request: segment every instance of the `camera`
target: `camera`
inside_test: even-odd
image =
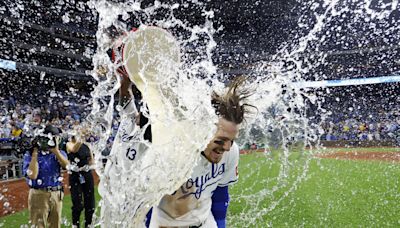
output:
[[[55,147],[56,145],[55,141],[54,143],[54,138],[50,138],[42,136],[38,136],[32,141],[34,142],[33,146],[35,147],[35,146],[39,148],[40,150],[45,151],[49,150],[50,149]]]
[[[36,147],[40,150],[42,151],[46,151],[52,148],[55,148],[57,144],[56,140],[56,136],[60,135],[61,134],[61,130],[51,125],[47,125],[43,131],[43,132],[34,137],[32,141],[31,142],[32,149]]]

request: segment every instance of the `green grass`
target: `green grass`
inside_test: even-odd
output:
[[[372,227],[400,227],[400,163],[372,161],[358,161],[312,158],[307,151],[303,152],[297,151],[291,152],[287,163],[282,162],[281,151],[274,151],[268,154],[258,153],[246,155],[241,155],[239,169],[240,177],[239,182],[230,189],[231,197],[231,203],[229,207],[228,218],[229,227]],[[28,222],[28,214],[26,210],[0,219],[1,227],[19,227]],[[64,198],[63,213],[64,223],[63,227],[70,227],[71,219],[71,200],[69,195]],[[363,148],[347,149],[328,149],[333,152],[350,150],[362,152],[395,151],[400,152],[397,148]],[[97,203],[100,198],[98,194],[96,197]],[[295,183],[300,177],[301,181]]]
[[[29,213],[27,209],[20,212],[4,217],[0,218],[0,227],[9,228],[14,228],[21,227],[21,225],[28,224],[29,220]],[[71,209],[72,205],[71,196],[67,194],[64,198],[63,202],[62,217],[62,226],[60,227],[71,227],[72,220],[72,216]],[[100,201],[100,196],[97,191],[96,187],[95,192],[96,203]],[[83,211],[81,214],[81,222],[82,220],[83,222],[84,213]],[[82,222],[80,223],[83,224]]]
[[[399,179],[400,175],[400,164],[387,162],[371,161],[357,161],[326,159],[310,159],[307,174],[304,180],[297,184],[293,184],[295,180],[303,174],[307,158],[297,151],[289,158],[288,176],[279,180],[277,177],[280,172],[279,152],[275,151],[272,155],[267,156],[258,154],[242,155],[239,170],[241,176],[238,184],[231,189],[231,203],[228,216],[230,226],[235,227],[370,227],[399,227],[400,199]],[[371,150],[358,148],[357,151],[369,151]],[[371,148],[373,152],[381,150],[378,148]]]

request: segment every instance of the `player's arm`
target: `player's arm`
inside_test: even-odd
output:
[[[119,104],[124,108],[133,97],[132,90],[131,91],[132,83],[127,74],[121,73],[119,73],[120,77],[120,81],[119,96]]]
[[[218,228],[225,228],[226,226],[226,219],[227,211],[230,199],[229,196],[228,186],[224,186],[226,187],[217,187],[217,188],[214,192],[212,198],[212,204],[211,211],[215,220],[217,224]]]
[[[172,218],[176,218],[181,216],[187,213],[193,209],[197,206],[197,200],[194,195],[195,193],[195,188],[193,185],[190,189],[186,188],[185,184],[172,194],[170,195],[165,195],[161,200],[159,204],[159,208],[162,210]]]

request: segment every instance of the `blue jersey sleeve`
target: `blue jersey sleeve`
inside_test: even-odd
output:
[[[212,204],[211,211],[217,224],[218,228],[225,228],[226,226],[226,218],[227,210],[229,203],[229,199],[230,201],[229,195],[228,186],[224,186],[226,187],[217,187],[217,188],[213,193],[212,200]]]

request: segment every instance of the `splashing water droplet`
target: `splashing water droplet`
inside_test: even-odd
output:
[[[62,16],[63,23],[69,23],[70,21],[70,17],[69,13],[67,13]]]
[[[65,226],[69,227],[71,224],[68,219],[69,218],[63,217],[62,216],[61,223],[62,224]]]
[[[41,72],[40,75],[40,80],[43,81],[46,74],[45,72]]]
[[[117,105],[116,108],[117,111],[120,112],[122,111],[123,107],[121,105]]]

